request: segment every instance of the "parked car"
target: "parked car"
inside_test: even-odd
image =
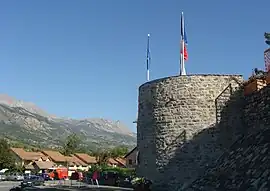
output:
[[[11,174],[7,176],[6,179],[12,181],[20,181],[24,180],[24,176],[19,174]]]
[[[2,181],[6,180],[7,177],[5,176],[7,175],[1,174],[0,175],[0,181]]]
[[[45,181],[52,180],[48,173],[44,173],[40,175],[44,178]]]
[[[45,181],[43,177],[39,176],[31,175],[22,182],[21,181],[21,186],[22,188],[36,186],[40,186],[44,185]]]

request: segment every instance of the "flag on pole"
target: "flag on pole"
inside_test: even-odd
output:
[[[188,40],[187,42],[187,37],[185,29],[185,25],[183,12],[182,12],[180,20],[180,25],[181,37],[180,60],[180,75],[186,75],[185,64],[185,60],[188,60],[188,55],[187,46]]]
[[[149,67],[151,58],[150,55],[150,34],[148,34],[147,45],[147,58],[146,62],[147,66],[147,81],[149,81],[150,77]]]
[[[264,51],[264,56],[265,66],[266,72],[270,72],[270,48]]]
[[[182,12],[181,19],[181,38],[183,45],[181,49],[181,54],[184,55],[184,60],[188,60],[188,55],[187,46],[188,42],[185,28],[185,25],[183,13]],[[184,48],[184,52],[183,50]]]

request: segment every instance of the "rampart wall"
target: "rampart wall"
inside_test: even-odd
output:
[[[139,89],[139,98],[137,128],[137,144],[139,152],[139,163],[137,171],[139,175],[149,178],[161,187],[166,186],[169,190],[169,186],[189,184],[207,169],[211,167],[215,162],[238,138],[241,134],[243,126],[243,118],[244,116],[242,111],[244,104],[241,87],[243,80],[242,75],[189,75],[187,76],[178,76],[165,78],[149,82],[142,85]]]
[[[270,174],[270,146],[270,101],[270,85],[252,94],[244,97],[238,101],[242,106],[242,119],[243,127],[241,131],[241,136],[230,146],[229,150],[224,152],[218,159],[213,167],[207,169],[202,173],[200,177],[193,182],[186,188],[178,189],[188,191],[200,190],[204,191],[215,190],[269,190],[270,186],[269,178]],[[237,126],[233,127],[237,129]]]

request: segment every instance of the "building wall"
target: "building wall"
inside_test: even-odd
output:
[[[259,91],[247,96],[244,96],[241,102],[243,106],[242,111],[243,116],[242,119],[243,125],[242,134],[234,144],[229,148],[227,152],[224,152],[217,162],[216,165],[206,170],[204,174],[185,189],[180,190],[257,190],[269,190],[269,180],[270,158],[269,151],[270,139],[269,140],[270,132],[270,86],[267,86]],[[231,116],[237,114],[237,112],[231,112]],[[234,126],[235,129],[238,126]]]
[[[140,163],[138,164],[137,173],[148,178],[161,185],[170,183],[174,185],[188,183],[192,181],[221,155],[223,147],[218,144],[219,138],[216,126],[217,122],[222,124],[222,118],[218,117],[221,113],[224,115],[224,106],[238,88],[243,80],[242,76],[238,75],[191,75],[187,76],[178,76],[165,78],[149,82],[142,85],[139,89],[138,121],[137,122],[137,142],[139,153],[139,159]],[[230,145],[233,141],[232,139],[224,143]],[[232,104],[233,108],[237,107],[237,104]],[[207,136],[201,136],[202,131]],[[196,136],[196,142],[193,141]]]
[[[244,119],[245,124],[249,129],[251,128],[263,126],[261,127],[268,127],[270,124],[270,85],[269,85],[258,92],[256,92],[248,96],[245,96]]]
[[[129,154],[126,158],[126,167],[129,168],[135,168],[137,163],[137,154],[138,152],[136,148],[134,151]],[[129,163],[130,159],[132,163],[132,164]]]

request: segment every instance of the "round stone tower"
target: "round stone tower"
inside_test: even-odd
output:
[[[217,118],[217,105],[216,100],[223,92],[227,91],[227,99],[232,92],[227,90],[229,86],[239,86],[239,82],[243,81],[242,75],[188,75],[186,76],[179,76],[169,77],[148,82],[140,86],[139,91],[137,130],[137,144],[139,152],[138,161],[139,162],[137,170],[138,175],[146,177],[159,184],[175,184],[182,185],[188,183],[193,180],[214,160],[221,154],[215,143],[217,138],[206,130],[215,126]]]

